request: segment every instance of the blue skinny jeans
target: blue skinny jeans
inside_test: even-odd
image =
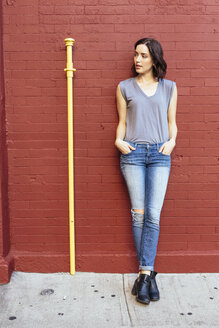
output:
[[[157,248],[160,226],[160,216],[166,192],[171,166],[171,155],[167,155],[160,152],[159,154],[159,149],[164,142],[152,144],[141,144],[135,143],[125,140],[136,149],[127,154],[120,153],[120,168],[128,189],[131,206],[132,224],[132,228],[138,261],[139,261],[139,270],[148,270],[153,271]],[[137,209],[144,210],[144,214],[134,211]]]

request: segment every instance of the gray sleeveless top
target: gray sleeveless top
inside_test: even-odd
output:
[[[137,83],[136,77],[133,77],[120,82],[120,86],[121,92],[127,104],[126,129],[125,141],[131,141],[137,143],[159,143],[169,141],[168,120],[167,114],[174,87],[176,83],[173,81],[165,79],[159,79],[159,83],[155,94],[151,96],[147,96]]]

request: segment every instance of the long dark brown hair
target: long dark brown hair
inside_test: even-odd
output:
[[[142,38],[135,43],[134,48],[135,49],[139,44],[143,44],[147,46],[152,57],[153,62],[155,66],[153,66],[153,73],[154,77],[159,79],[165,77],[167,68],[167,65],[163,57],[163,50],[161,44],[156,39],[150,38]],[[133,73],[134,76],[137,76],[138,74],[135,69],[135,65],[133,64],[131,69]]]

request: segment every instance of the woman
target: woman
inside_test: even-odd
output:
[[[175,81],[165,79],[167,65],[163,57],[163,51],[159,42],[152,38],[143,38],[135,43],[134,63],[132,68],[135,76],[122,81],[118,84],[116,93],[119,122],[116,133],[115,145],[120,152],[120,168],[128,189],[131,205],[132,227],[139,266],[139,273],[132,290],[132,294],[136,296],[137,301],[148,305],[151,300],[159,300],[160,296],[155,277],[157,273],[154,269],[154,265],[157,249],[160,215],[163,204],[168,182],[171,165],[171,155],[176,143],[177,129],[176,122],[177,90]]]

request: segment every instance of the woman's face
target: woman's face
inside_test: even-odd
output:
[[[134,59],[135,69],[137,73],[142,74],[152,71],[153,63],[153,61],[147,46],[144,44],[140,44],[135,48]]]

